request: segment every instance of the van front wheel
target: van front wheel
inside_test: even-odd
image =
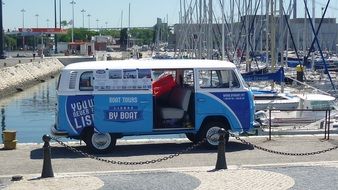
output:
[[[217,147],[219,143],[219,131],[221,128],[226,129],[228,128],[224,122],[218,121],[211,121],[207,123],[206,123],[203,128],[201,132],[201,136],[200,137],[201,139],[205,138],[206,140],[205,145],[209,148],[213,148],[213,149],[217,148]],[[225,137],[225,142],[227,143],[229,140],[229,134],[227,133]]]
[[[114,147],[116,144],[116,138],[111,135],[112,134],[106,133],[100,133],[92,132],[87,136],[86,143],[87,147],[94,153],[107,153],[111,151]]]

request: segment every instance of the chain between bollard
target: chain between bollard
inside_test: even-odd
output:
[[[202,140],[183,150],[173,154],[159,158],[145,161],[132,162],[126,161],[112,160],[104,159],[100,157],[84,152],[68,145],[55,137],[51,137],[52,141],[53,140],[62,146],[73,152],[77,153],[85,157],[99,161],[116,165],[140,165],[153,164],[172,159],[190,151],[191,151],[204,143],[205,143],[206,139],[202,139]]]
[[[233,137],[237,140],[244,144],[248,145],[260,150],[271,153],[275,154],[291,156],[306,156],[320,154],[328,152],[334,150],[338,149],[338,146],[336,146],[326,149],[312,152],[302,153],[292,153],[279,151],[273,150],[256,145],[244,140],[232,133],[228,131],[227,131],[231,137]]]

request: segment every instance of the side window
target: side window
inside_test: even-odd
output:
[[[199,86],[202,88],[239,88],[240,86],[239,80],[233,70],[201,70],[199,73]]]
[[[201,70],[199,73],[199,86],[202,88],[219,88],[221,77],[220,79],[219,71],[213,70]]]
[[[76,85],[77,73],[78,72],[72,71],[70,73],[69,85],[69,89],[75,89]]]
[[[194,85],[194,74],[192,69],[190,70],[184,70],[183,82],[183,86],[188,87],[193,87]]]
[[[93,72],[91,71],[87,72],[85,72],[81,74],[79,84],[79,90],[82,91],[92,91],[93,89],[92,80],[93,76]]]

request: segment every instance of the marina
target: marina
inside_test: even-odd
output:
[[[116,1],[103,0],[96,4],[75,0],[69,2],[36,0],[35,5],[19,0],[4,2],[0,0],[0,29],[4,31],[0,36],[0,160],[0,189],[167,189],[198,190],[221,189],[337,189],[338,115],[338,38],[337,7],[333,2],[322,0],[218,0],[198,0]]]

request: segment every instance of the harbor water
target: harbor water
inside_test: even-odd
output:
[[[54,122],[55,117],[54,116],[55,113],[56,95],[55,89],[57,81],[57,78],[55,78],[39,84],[33,87],[0,100],[0,109],[1,127],[2,131],[7,130],[13,130],[17,132],[17,139],[19,143],[37,143],[42,142],[42,135],[50,133],[50,127]]]

